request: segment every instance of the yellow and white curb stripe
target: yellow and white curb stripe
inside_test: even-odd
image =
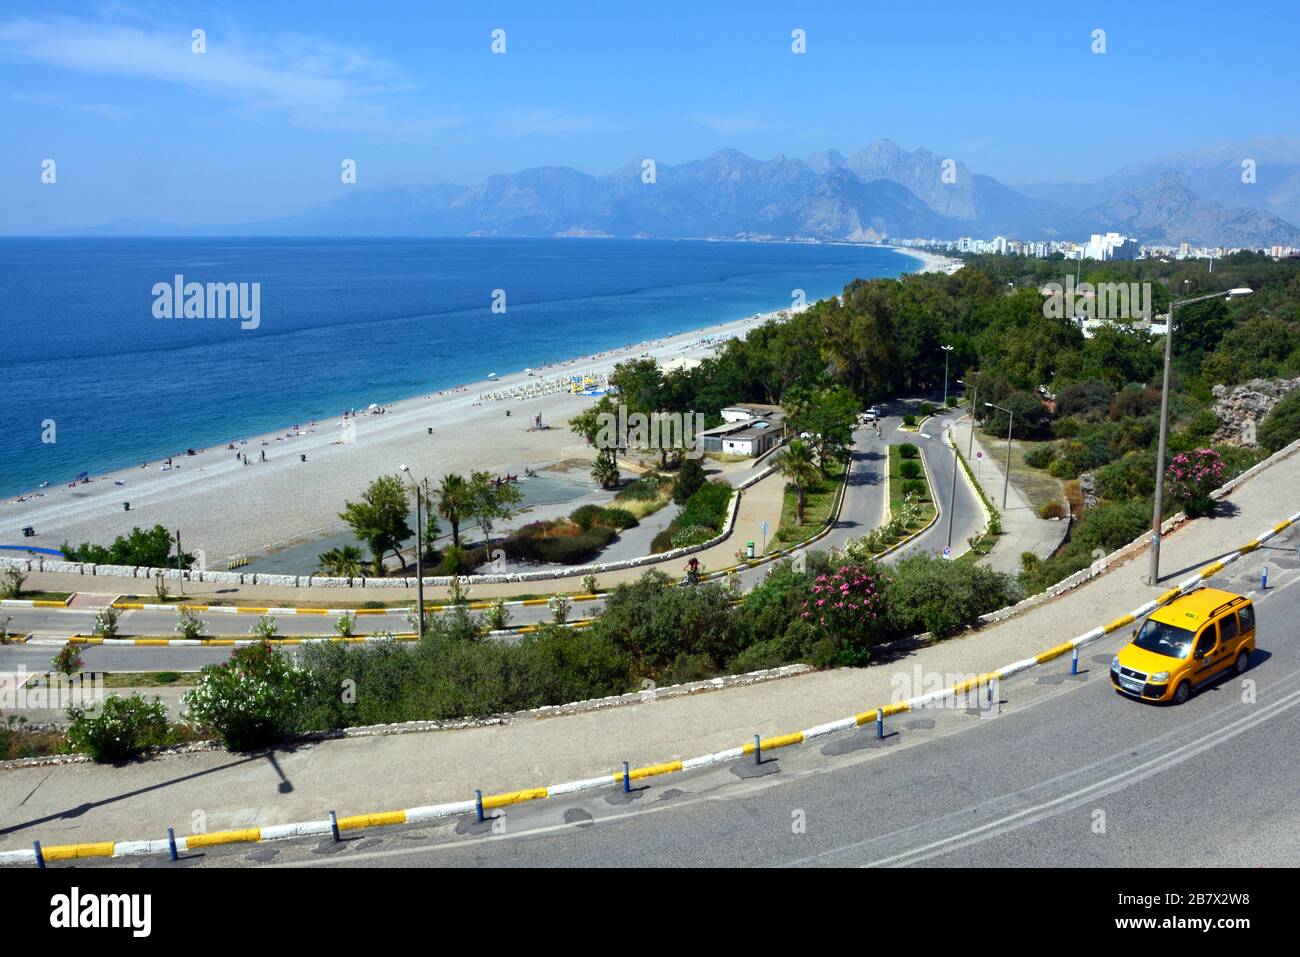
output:
[[[1298,512],[1229,555],[1201,568],[1196,574],[1152,600],[1110,622],[1031,657],[938,690],[799,731],[756,741],[759,748],[765,751],[792,746],[865,725],[884,717],[912,711],[1024,672],[1098,640],[1134,622],[1195,587],[1299,521]],[[228,844],[259,842],[332,833],[330,820],[325,820],[198,834],[176,839],[178,851]],[[475,812],[478,805],[475,799],[395,811],[357,815],[338,819],[339,831],[425,822]],[[45,861],[90,858],[118,858],[169,853],[167,839],[41,846]],[[610,774],[553,785],[482,796],[481,805],[484,811],[516,804],[620,785],[624,777],[621,769]],[[740,746],[692,758],[628,769],[629,779],[638,780],[726,763],[755,753],[754,740]],[[0,864],[36,864],[35,848],[0,852]]]
[[[115,602],[113,608],[124,611],[133,610],[241,614],[284,616],[302,615],[339,616],[346,614],[361,616],[374,615],[407,614],[413,606],[377,608],[347,608],[329,609],[296,607],[246,606],[158,603]],[[460,607],[470,610],[485,610],[494,606],[496,602],[481,601],[454,605],[450,604],[426,606],[426,613],[442,613]],[[506,607],[545,605],[551,598],[536,598],[503,602]],[[604,595],[598,594],[568,595],[569,600],[574,603],[588,602],[604,599]]]
[[[61,646],[65,644],[106,646],[177,647],[193,648],[206,646],[237,647],[259,644],[263,639],[249,638],[213,638],[191,639],[154,637],[109,639],[92,636],[73,635],[66,638],[39,637],[23,639],[22,643],[34,646]],[[360,635],[346,637],[329,635],[289,637],[265,639],[272,645],[299,645],[315,643],[340,643],[357,644],[390,640],[409,642],[418,641],[418,635],[413,632]],[[546,623],[515,625],[489,632],[489,636],[501,636],[539,632]],[[590,627],[595,619],[578,619],[564,623],[561,627],[580,629]]]

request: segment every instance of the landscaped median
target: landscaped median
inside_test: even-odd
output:
[[[1124,628],[1210,578],[1300,521],[1300,513],[1295,513],[1226,556],[1206,565],[1185,581],[1123,615],[1032,656],[940,689],[795,732],[751,740],[731,748],[691,758],[626,769],[626,780],[638,780],[702,768],[739,759],[759,751],[789,747],[884,719],[999,682],[1061,657]],[[474,797],[448,803],[344,817],[336,820],[339,831],[417,823],[473,813],[483,817],[485,811],[520,803],[618,786],[625,782],[625,772],[621,769],[595,777]],[[193,835],[175,839],[176,852],[212,846],[331,834],[335,822],[321,820]],[[40,847],[42,861],[170,854],[169,840],[161,837],[149,840],[113,841]],[[0,864],[37,864],[37,847],[29,849],[0,852]]]

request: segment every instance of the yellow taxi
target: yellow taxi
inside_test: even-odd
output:
[[[1139,629],[1133,632],[1132,640],[1112,658],[1111,681],[1118,692],[1144,700],[1180,703],[1187,701],[1193,689],[1232,670],[1239,674],[1248,668],[1250,655],[1255,647],[1255,612],[1249,598],[1209,587],[1195,590],[1152,612]]]

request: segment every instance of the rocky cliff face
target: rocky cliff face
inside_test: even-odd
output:
[[[1222,385],[1215,385],[1212,390],[1215,400],[1215,409],[1220,425],[1213,438],[1213,442],[1250,447],[1256,446],[1256,430],[1279,400],[1296,388],[1300,388],[1300,378],[1271,380],[1255,379],[1232,388]]]

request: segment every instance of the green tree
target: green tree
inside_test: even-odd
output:
[[[796,433],[809,433],[818,453],[819,463],[824,471],[833,459],[843,456],[852,445],[852,438],[861,404],[853,392],[841,385],[817,390],[798,388],[790,390],[784,402],[787,414]]]
[[[618,483],[621,473],[617,464],[613,450],[607,449],[601,449],[598,453],[591,473],[592,477],[602,488],[607,489],[612,487]]]
[[[798,439],[791,441],[784,452],[776,459],[776,469],[796,492],[796,523],[800,525],[804,524],[804,516],[807,490],[821,480],[821,471],[816,464],[812,447]]]
[[[437,514],[448,520],[451,526],[454,547],[459,548],[461,544],[460,533],[460,523],[471,515],[473,506],[473,493],[465,479],[459,474],[452,473],[443,477],[437,493]]]
[[[401,543],[413,534],[407,520],[409,505],[408,488],[399,475],[378,476],[368,487],[359,502],[345,502],[345,507],[339,516],[352,528],[357,540],[366,542],[371,551],[376,574],[382,574],[384,554],[391,551],[397,556],[404,571],[408,565],[401,551]]]
[[[495,521],[510,517],[514,506],[523,499],[522,493],[516,485],[510,482],[502,481],[496,482],[487,471],[474,471],[468,483],[469,499],[469,515],[478,522],[486,540],[490,540]]]
[[[171,554],[176,541],[164,526],[157,524],[146,531],[134,526],[127,536],[117,536],[110,547],[84,543],[74,548],[65,543],[61,549],[69,560],[100,564],[165,568],[177,567],[177,557]],[[191,568],[193,561],[193,555],[181,552],[178,562],[182,568]]]
[[[683,463],[674,481],[672,488],[672,501],[679,505],[683,505],[706,483],[707,479],[701,460],[694,458],[686,458]]]
[[[364,557],[360,548],[352,545],[347,545],[327,550],[318,556],[318,567],[326,575],[330,577],[347,578],[361,577]]]

